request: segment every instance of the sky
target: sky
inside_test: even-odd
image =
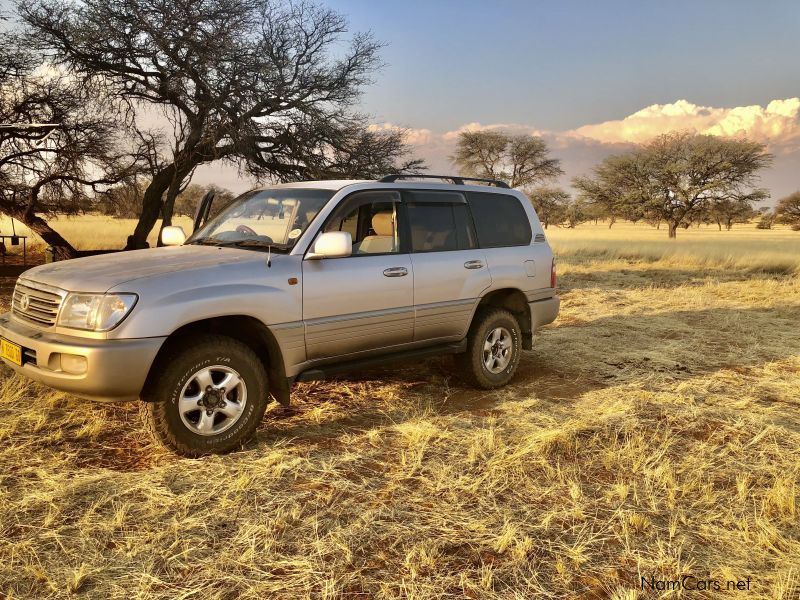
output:
[[[386,45],[381,53],[385,65],[362,97],[360,109],[370,114],[375,127],[408,127],[412,153],[427,160],[431,172],[453,173],[450,159],[459,130],[491,128],[543,136],[566,172],[558,183],[568,188],[572,177],[588,173],[598,161],[672,129],[685,129],[722,136],[745,136],[764,143],[775,156],[775,165],[763,174],[762,184],[772,192],[772,201],[800,188],[800,64],[797,37],[800,26],[800,1],[788,1],[603,1],[562,0],[558,2],[442,0],[387,2],[371,0],[328,0],[327,5],[348,17],[352,31],[370,31]],[[249,186],[231,169],[205,168],[197,174],[198,181],[214,181],[237,190]]]
[[[431,172],[454,172],[449,158],[460,130],[490,128],[543,136],[566,172],[559,182],[567,188],[572,177],[588,173],[598,161],[672,129],[683,129],[723,136],[745,136],[764,143],[775,156],[775,166],[764,174],[762,184],[771,190],[774,200],[800,188],[800,64],[797,37],[800,26],[800,0],[785,0],[606,1],[463,0],[317,0],[348,17],[352,31],[370,31],[385,44],[381,54],[384,64],[362,97],[359,110],[369,114],[376,128],[401,126],[408,129],[411,152],[427,161]],[[233,168],[215,165],[199,168],[194,181],[219,184],[239,192],[253,185]]]

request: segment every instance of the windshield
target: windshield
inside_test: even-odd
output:
[[[235,200],[216,217],[190,237],[187,243],[205,243],[226,244],[246,246],[273,245],[284,248],[290,248],[302,234],[316,215],[336,192],[331,190],[279,188],[247,192]]]

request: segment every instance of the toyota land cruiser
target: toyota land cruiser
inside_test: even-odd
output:
[[[271,398],[288,405],[292,382],[321,378],[381,362],[452,353],[466,381],[485,389],[504,385],[515,375],[522,349],[531,349],[535,328],[553,321],[559,311],[553,255],[532,206],[524,194],[496,181],[449,177],[392,175],[377,181],[320,181],[286,184],[248,191],[209,221],[210,200],[199,208],[194,231],[187,240],[180,227],[165,227],[161,234],[165,247],[82,258],[34,267],[18,278],[10,312],[0,316],[1,359],[18,372],[51,387],[91,399],[106,401],[142,400],[147,422],[156,439],[180,454],[191,456],[230,451],[252,436]]]

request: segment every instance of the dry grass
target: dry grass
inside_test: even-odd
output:
[[[568,248],[604,247],[601,232],[592,229],[548,232],[565,252],[560,259],[563,311],[558,323],[541,332],[512,386],[493,393],[463,388],[446,360],[298,386],[292,412],[270,409],[256,439],[239,453],[196,460],[179,459],[149,445],[139,425],[136,407],[89,404],[7,375],[0,384],[0,591],[9,597],[174,598],[649,598],[638,578],[674,579],[683,574],[722,580],[752,578],[751,590],[741,597],[794,599],[800,597],[800,334],[800,278],[764,263],[758,269],[696,256],[684,263],[675,256],[624,259],[596,252],[585,256]],[[682,597],[707,597],[698,591]]]
[[[128,236],[136,226],[136,219],[120,219],[99,215],[83,215],[73,217],[65,216],[49,219],[48,223],[78,250],[111,249],[118,249],[124,247]],[[34,252],[43,251],[45,245],[40,238],[18,222],[14,223],[17,234],[30,236],[29,243]],[[12,225],[10,219],[4,215],[0,215],[0,233],[9,236],[12,232]],[[173,220],[173,224],[182,226],[188,234],[191,230],[191,219],[184,217],[180,217]],[[155,245],[160,224],[160,220],[148,239],[151,245]],[[16,248],[8,247],[9,251],[16,252]]]
[[[758,230],[754,223],[737,225],[730,231],[719,231],[716,225],[678,231],[678,240],[669,240],[665,228],[658,230],[648,225],[619,222],[610,229],[605,225],[584,224],[574,230],[555,228],[548,229],[547,234],[559,257],[649,260],[672,264],[679,268],[700,268],[708,266],[730,268],[751,272],[758,271],[800,274],[800,233],[792,231],[786,226],[777,226],[772,230]]]

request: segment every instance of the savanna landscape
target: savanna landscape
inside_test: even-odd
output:
[[[368,2],[361,0],[0,0],[0,313],[8,312],[16,279],[30,265],[112,251],[138,250],[186,239],[171,224],[191,233],[254,185],[320,180],[405,181],[426,176],[447,184],[453,207],[464,180],[525,192],[556,256],[561,313],[539,332],[509,385],[488,392],[469,387],[450,356],[388,366],[293,386],[291,406],[270,405],[252,440],[256,412],[246,427],[213,433],[234,452],[188,460],[154,443],[143,424],[141,403],[94,403],[33,383],[0,362],[0,599],[25,599],[526,599],[629,600],[695,598],[800,599],[800,115],[797,2],[502,2]],[[73,289],[45,318],[101,336],[134,309],[134,290]],[[287,221],[283,239],[237,226],[234,238],[199,237],[192,242],[285,252],[321,219],[292,199],[269,201],[258,216]],[[170,342],[151,374],[176,384],[183,348],[210,362],[234,339],[181,336],[164,326]],[[359,215],[358,229],[420,252],[456,250],[443,242],[457,225],[420,228],[441,236],[441,246],[411,246],[402,209],[390,235]],[[539,229],[485,241],[465,210],[459,250],[542,243]],[[16,323],[3,320],[0,333],[14,338],[3,350],[14,363],[41,331],[6,334]],[[239,354],[249,357],[265,347],[249,332],[260,324],[236,318]],[[229,397],[209,385],[198,402],[210,417]],[[510,302],[524,290],[550,299],[553,285],[495,290]],[[215,311],[180,332],[224,329]],[[253,355],[250,389],[265,392],[265,373]],[[340,230],[335,258],[348,258],[356,240]],[[177,292],[191,300],[209,288],[191,282]],[[528,258],[519,280],[543,274]],[[470,353],[474,346],[479,325],[467,331]],[[174,270],[159,275],[170,290]],[[523,301],[505,306],[524,316]],[[491,230],[493,214],[476,223]]]
[[[540,332],[511,386],[485,393],[464,387],[448,358],[378,369],[330,381],[297,384],[290,411],[272,404],[255,439],[231,455],[184,460],[152,445],[141,424],[136,404],[101,405],[49,390],[5,372],[0,386],[0,592],[7,598],[77,597],[100,598],[561,598],[740,597],[789,600],[800,596],[800,533],[798,497],[800,478],[800,276],[800,234],[783,227],[759,231],[752,223],[722,232],[711,226],[682,230],[675,241],[650,226],[621,223],[547,229],[558,259],[562,310],[557,321]],[[642,591],[641,577],[673,581],[685,575],[725,582],[750,579],[746,591]],[[112,220],[101,227],[89,218],[59,225],[79,248],[90,230],[114,243]],[[5,280],[1,307],[7,308],[11,281]]]

